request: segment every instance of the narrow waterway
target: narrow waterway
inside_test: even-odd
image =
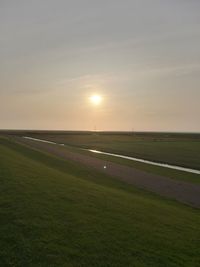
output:
[[[87,149],[87,151],[89,151],[93,153],[106,155],[116,157],[130,160],[135,161],[152,165],[161,167],[173,169],[186,172],[197,174],[200,174],[200,170],[198,170],[182,167],[174,165],[172,165],[164,163],[160,163],[151,161],[138,158],[132,157],[116,154],[100,151],[99,150]],[[23,138],[32,140],[46,143],[58,145],[64,146],[64,144],[61,144],[50,141],[39,139],[34,138],[30,137],[23,137]]]
[[[153,165],[168,168],[183,171],[198,174],[200,174],[200,171],[198,170],[182,167],[174,165],[173,165],[162,163],[155,162],[138,158],[131,157],[117,154],[109,153],[96,150],[92,150],[90,149],[89,151],[94,153],[106,155],[112,156],[116,157],[130,160],[139,162]]]

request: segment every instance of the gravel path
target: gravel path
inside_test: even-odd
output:
[[[50,144],[25,139],[17,139],[19,142],[30,146],[36,149],[42,150],[49,153],[67,160],[71,160],[85,165],[93,168],[102,172],[105,172],[113,177],[115,177],[129,184],[135,185],[135,186],[158,194],[162,196],[168,197],[197,208],[200,208],[200,185],[186,182],[179,181],[165,177],[160,176],[149,173],[130,167],[107,161],[90,156],[85,155],[68,151],[67,149],[63,147],[58,145]],[[106,169],[103,167],[106,165]]]

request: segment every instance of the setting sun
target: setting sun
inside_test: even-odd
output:
[[[95,105],[99,105],[102,101],[102,97],[99,95],[92,95],[90,98],[91,103]]]

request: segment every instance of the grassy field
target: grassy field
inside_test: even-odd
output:
[[[101,150],[103,151],[125,155],[146,159],[154,161],[167,163],[171,164],[200,170],[200,134],[187,134],[153,133],[112,133],[70,132],[18,132],[17,135],[28,135],[37,138],[45,139],[78,147]]]
[[[22,146],[0,137],[0,219],[1,246],[0,255],[1,266],[57,266],[62,267],[96,266],[101,267],[112,266],[116,267],[121,266],[139,267],[150,266],[154,267],[159,266],[198,267],[200,260],[200,249],[199,245],[200,235],[200,215],[199,210],[165,199],[141,190],[136,189],[95,171]]]

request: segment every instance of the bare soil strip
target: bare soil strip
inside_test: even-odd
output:
[[[145,172],[134,168],[103,160],[94,157],[72,152],[61,146],[54,144],[44,143],[22,138],[17,138],[18,142],[25,144],[33,148],[45,151],[61,158],[74,161],[108,174],[119,179],[120,180],[133,185],[139,188],[145,189],[163,196],[174,199],[181,202],[200,209],[200,185],[186,182],[179,181],[165,177],[160,176]]]
[[[137,158],[133,157],[127,156],[116,154],[106,152],[95,150],[89,149],[90,152],[100,154],[116,157],[126,159],[135,161],[156,166],[160,166],[161,167],[173,169],[186,172],[197,174],[200,174],[200,171],[188,168],[178,166],[174,165],[172,165],[165,163],[160,163],[147,160]]]

